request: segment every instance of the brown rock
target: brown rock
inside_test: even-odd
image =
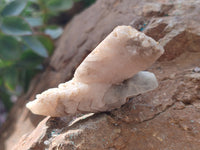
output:
[[[200,125],[200,118],[199,73],[192,70],[200,65],[200,16],[200,5],[199,0],[173,0],[151,0],[151,4],[146,0],[99,0],[94,5],[75,17],[67,26],[52,57],[49,67],[32,81],[31,87],[28,93],[19,99],[16,105],[12,110],[6,123],[1,130],[1,136],[0,141],[2,150],[6,149],[9,150],[16,144],[21,146],[24,141],[29,143],[19,148],[24,149],[28,148],[43,149],[47,147],[50,149],[83,149],[95,150],[106,149],[111,150],[115,149],[132,150],[168,150],[166,149],[196,150],[200,150]],[[25,100],[34,98],[36,93],[40,93],[44,90],[56,86],[61,82],[69,80],[72,76],[74,70],[88,53],[116,26],[124,24],[127,25],[131,24],[139,30],[143,30],[147,34],[163,45],[166,51],[164,55],[148,70],[154,72],[159,80],[159,88],[151,92],[137,96],[132,99],[121,108],[108,113],[97,114],[69,126],[68,123],[63,123],[62,118],[60,118],[55,122],[62,125],[48,125],[49,130],[42,130],[46,133],[57,132],[53,136],[42,138],[42,133],[33,137],[35,131],[28,135],[26,139],[18,143],[20,137],[24,134],[30,133],[41,119],[31,114],[24,108]],[[39,125],[45,127],[45,121]],[[148,5],[155,5],[150,9]],[[41,131],[39,126],[36,131]],[[71,120],[67,117],[63,120]]]

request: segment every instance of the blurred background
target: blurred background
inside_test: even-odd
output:
[[[5,120],[7,115],[7,114],[17,100],[19,96],[27,91],[31,80],[37,73],[45,69],[45,68],[48,63],[48,58],[52,55],[57,39],[62,35],[63,29],[65,25],[72,17],[86,8],[96,1],[94,0],[0,0],[0,127]]]

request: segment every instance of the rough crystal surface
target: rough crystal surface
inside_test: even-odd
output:
[[[140,32],[130,26],[118,26],[89,54],[76,70],[73,79],[65,83],[60,84],[57,88],[53,88],[43,92],[43,93],[36,96],[36,100],[30,102],[26,105],[33,113],[42,115],[58,117],[59,116],[64,116],[68,114],[74,114],[78,112],[86,113],[87,112],[94,112],[105,111],[120,107],[125,103],[127,98],[156,88],[157,86],[157,82],[155,77],[152,73],[146,72],[138,72],[145,69],[151,65],[164,51],[162,47],[155,41],[151,38]]]

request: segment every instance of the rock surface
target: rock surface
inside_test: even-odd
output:
[[[94,5],[75,17],[66,27],[47,69],[33,80],[28,93],[20,98],[12,110],[7,121],[1,129],[1,136],[0,141],[2,150],[11,150],[15,144],[15,149],[30,149],[34,150],[51,149],[78,149],[82,150],[86,149],[95,150],[103,149],[114,150],[147,150],[174,150],[178,149],[185,150],[200,150],[200,74],[198,70],[200,63],[200,1],[198,0],[130,0],[99,0]],[[33,100],[36,94],[40,93],[48,88],[57,86],[61,82],[68,81],[72,76],[75,69],[89,52],[116,26],[121,24],[131,25],[150,36],[160,43],[165,48],[165,54],[148,70],[155,73],[159,83],[159,87],[153,91],[133,98],[121,108],[110,112],[84,116],[77,121],[72,122],[77,116],[70,116],[63,118],[46,118],[37,126],[38,123],[44,118],[33,115],[24,107],[27,99]]]

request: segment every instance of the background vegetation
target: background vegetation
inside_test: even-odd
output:
[[[44,68],[44,62],[52,53],[54,49],[54,40],[58,38],[62,33],[62,25],[55,18],[64,13],[72,8],[75,3],[80,2],[84,5],[82,8],[86,7],[93,3],[96,0],[11,0],[0,0],[0,99],[8,111],[11,107],[13,102],[22,92],[27,92],[30,81],[36,73]]]

